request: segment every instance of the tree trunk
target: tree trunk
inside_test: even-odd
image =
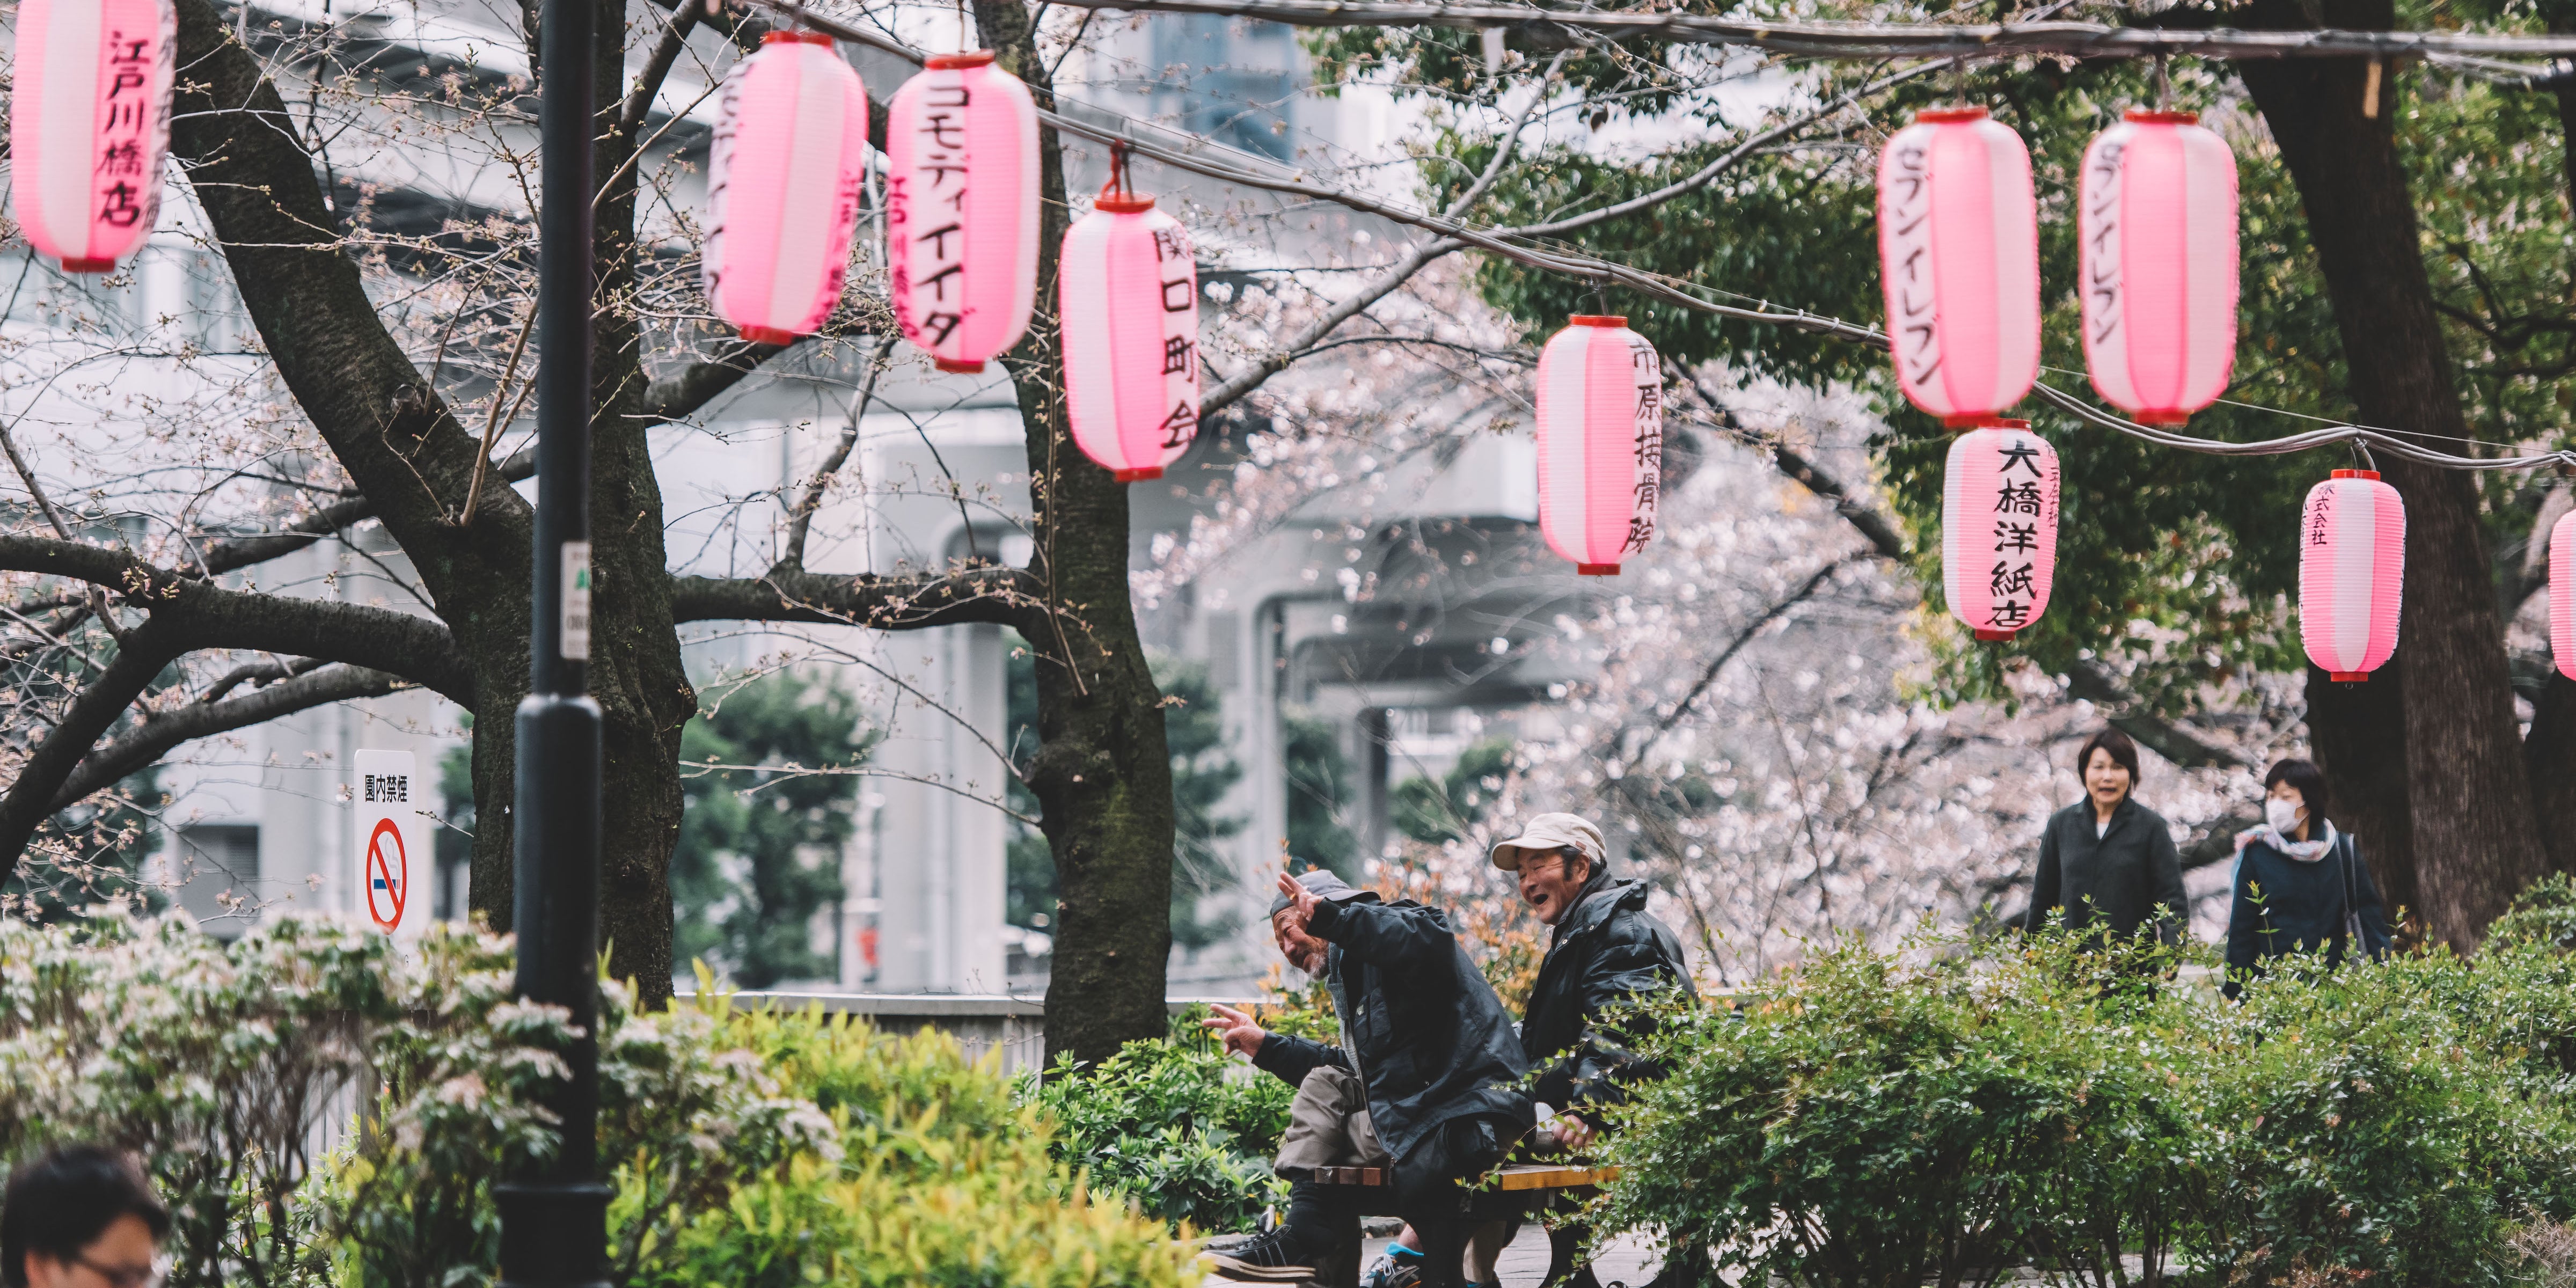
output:
[[[2576,683],[2553,669],[2538,705],[2523,749],[2542,842],[2551,871],[2576,874]]]
[[[2305,691],[2311,756],[2328,777],[2330,792],[2326,816],[2340,830],[2354,834],[2395,925],[2399,910],[2420,924],[2422,903],[2409,806],[2403,695],[2406,650],[2401,648],[2397,657],[2363,683],[2334,683],[2325,671],[2309,666]]]
[[[2383,865],[2392,886],[2412,884],[2430,935],[2463,951],[2475,949],[2487,925],[2545,865],[2522,759],[2477,492],[2466,473],[2382,461],[2382,474],[2405,497],[2408,521],[2406,597],[2400,648],[2408,679],[2398,687],[2404,746],[2338,745],[2327,751],[2356,782],[2384,782],[2389,772],[2372,757],[2396,757],[2408,788],[2408,862]],[[2400,108],[2396,75],[2380,77],[2375,114],[2365,115],[2367,62],[2318,59],[2238,64],[2302,197],[2343,345],[2358,420],[2454,440],[2468,438],[2420,249],[2418,227],[2390,123]],[[2390,28],[2391,0],[2259,0],[2246,11],[2253,26],[2289,27]]]
[[[1125,486],[1073,447],[1065,420],[1057,312],[1057,262],[1068,210],[1060,140],[1044,129],[1040,146],[1043,222],[1039,237],[1038,291],[1029,336],[1005,361],[1015,380],[1026,425],[1036,543],[1032,566],[1049,587],[1046,615],[1022,630],[1036,657],[1039,747],[1028,771],[1060,882],[1047,1008],[1047,1061],[1066,1053],[1089,1063],[1104,1060],[1129,1041],[1163,1036],[1168,1030],[1164,991],[1171,943],[1169,912],[1174,829],[1172,788],[1161,703],[1136,627],[1128,585],[1129,516]],[[1026,81],[1042,106],[1053,107],[1051,83],[1035,47],[1029,10],[1017,0],[976,0],[978,27],[1005,67]]]

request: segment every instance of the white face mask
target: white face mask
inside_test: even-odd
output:
[[[2294,831],[2299,823],[2304,807],[2299,803],[2276,797],[2266,799],[2265,810],[2266,820],[2273,829],[2284,834]]]

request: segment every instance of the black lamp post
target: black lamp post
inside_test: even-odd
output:
[[[501,1282],[514,1288],[605,1288],[605,1211],[612,1191],[596,1180],[597,1048],[597,929],[603,759],[600,708],[586,693],[591,579],[588,536],[591,394],[592,202],[597,0],[544,0],[540,31],[541,208],[539,218],[537,502],[534,533],[530,693],[516,712],[514,925],[518,952],[516,991],[521,998],[565,1007],[580,1035],[566,1055],[573,1077],[548,1105],[560,1116],[561,1146],[555,1157],[502,1185],[497,1196],[502,1221]]]

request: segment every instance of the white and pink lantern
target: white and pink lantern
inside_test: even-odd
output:
[[[702,256],[702,282],[714,313],[750,341],[783,345],[819,330],[841,295],[866,172],[867,99],[859,77],[821,33],[771,31],[758,51],[738,64],[724,81],[709,162],[710,228]]]
[[[1200,396],[1195,266],[1192,243],[1182,224],[1156,209],[1152,196],[1104,190],[1091,212],[1066,231],[1060,264],[1062,349],[1070,430],[1081,451],[1125,482],[1155,479],[1187,449],[1197,430]]]
[[[2549,551],[2550,638],[2554,660],[2561,674],[2576,680],[2576,511],[2557,520],[2551,532]]]
[[[175,65],[176,17],[172,0],[21,0],[16,19],[16,77],[11,100],[12,210],[31,246],[75,273],[106,273],[147,239],[156,223],[169,131]]]
[[[1662,462],[1662,378],[1658,352],[1620,316],[1578,315],[1544,347],[1537,368],[1536,414],[1539,517],[1543,536],[1559,555],[1575,563],[1579,575],[1616,575],[1624,555],[1642,552],[1654,531]]]
[[[2371,470],[2334,470],[2330,478],[2311,489],[2304,508],[2301,531],[2300,593],[2301,635],[2309,659],[2336,681],[2361,681],[2387,662],[2398,643],[2405,546],[2405,516],[2401,495]]]
[[[2036,378],[2040,353],[2040,302],[2035,203],[2028,153],[2018,135],[1977,108],[1924,110],[1885,145],[1878,173],[1879,236],[1892,358],[1901,387],[1911,402],[1953,429],[1991,423],[2024,398]]]
[[[1017,342],[1026,331],[1034,303],[1039,231],[1039,158],[1036,107],[1024,84],[995,65],[991,50],[928,57],[924,71],[901,86],[888,108],[887,242],[892,302],[902,336],[929,354],[941,371],[973,373]]]
[[[2059,516],[2060,462],[2052,446],[2023,420],[2003,420],[1955,436],[1947,456],[1942,527],[1944,589],[1951,611],[1982,641],[2006,641],[2042,617],[2051,593]]]
[[[2095,136],[2086,153],[2079,186],[2080,292],[2085,349],[2092,383],[2103,399],[2145,425],[2178,425],[2222,395],[2231,377],[2239,290],[2237,171],[2231,150],[2218,134],[2198,125],[2195,113],[2131,110],[2120,124]]]

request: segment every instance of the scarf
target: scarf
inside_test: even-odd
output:
[[[2322,859],[2335,843],[2337,834],[2331,822],[2323,822],[2323,837],[2303,842],[2292,841],[2266,822],[2236,833],[2235,848],[2240,855],[2249,842],[2258,841],[2297,861],[2313,863]]]

